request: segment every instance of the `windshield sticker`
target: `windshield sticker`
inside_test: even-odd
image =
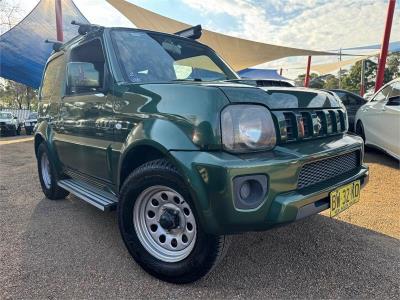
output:
[[[134,83],[140,82],[140,80],[134,72],[130,72],[129,75],[129,80]]]

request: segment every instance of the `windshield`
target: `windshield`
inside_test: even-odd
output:
[[[161,34],[134,31],[132,30],[113,30],[112,35],[120,65],[124,70],[127,80],[134,83],[163,82],[167,82],[179,80],[210,81],[233,79],[237,79],[235,73],[212,51],[208,48],[196,42]]]
[[[37,119],[38,115],[37,113],[31,113],[28,118],[29,119]]]
[[[12,115],[9,113],[4,113],[0,112],[0,119],[12,119]]]

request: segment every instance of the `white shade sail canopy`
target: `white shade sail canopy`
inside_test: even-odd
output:
[[[363,56],[361,56],[354,58],[331,63],[320,64],[311,66],[311,70],[316,72],[322,75],[328,74],[338,70],[343,67],[351,65],[359,61],[367,59],[373,56],[379,55],[378,51],[377,53],[373,53]]]
[[[214,49],[227,63],[237,71],[281,58],[293,56],[322,56],[339,55],[336,53],[308,50],[281,46],[262,43],[230,36],[203,29],[203,34],[199,41]],[[188,24],[171,19],[145,9],[123,0],[106,0],[111,4],[139,28],[144,29],[168,33],[174,33],[188,28],[192,26]]]

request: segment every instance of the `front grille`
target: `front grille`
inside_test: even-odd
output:
[[[1,127],[2,126],[6,125],[6,123],[4,122],[0,122]]]
[[[360,151],[355,151],[349,153],[329,158],[306,164],[302,168],[299,174],[298,181],[298,187],[299,189],[311,186],[350,172],[360,167]]]
[[[340,109],[327,109],[319,110],[307,109],[309,110],[291,111],[274,111],[273,113],[276,119],[279,130],[278,131],[278,143],[283,144],[297,141],[329,136],[331,135],[340,134],[346,131],[346,115],[344,111]]]
[[[291,141],[294,140],[295,140],[295,131],[294,133],[295,127],[295,121],[293,117],[290,113],[284,113],[285,121],[285,126],[287,136],[287,140]]]

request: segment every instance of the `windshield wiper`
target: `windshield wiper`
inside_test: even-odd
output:
[[[170,81],[192,81],[199,82],[204,81],[200,78],[188,78],[184,79],[174,79]]]

